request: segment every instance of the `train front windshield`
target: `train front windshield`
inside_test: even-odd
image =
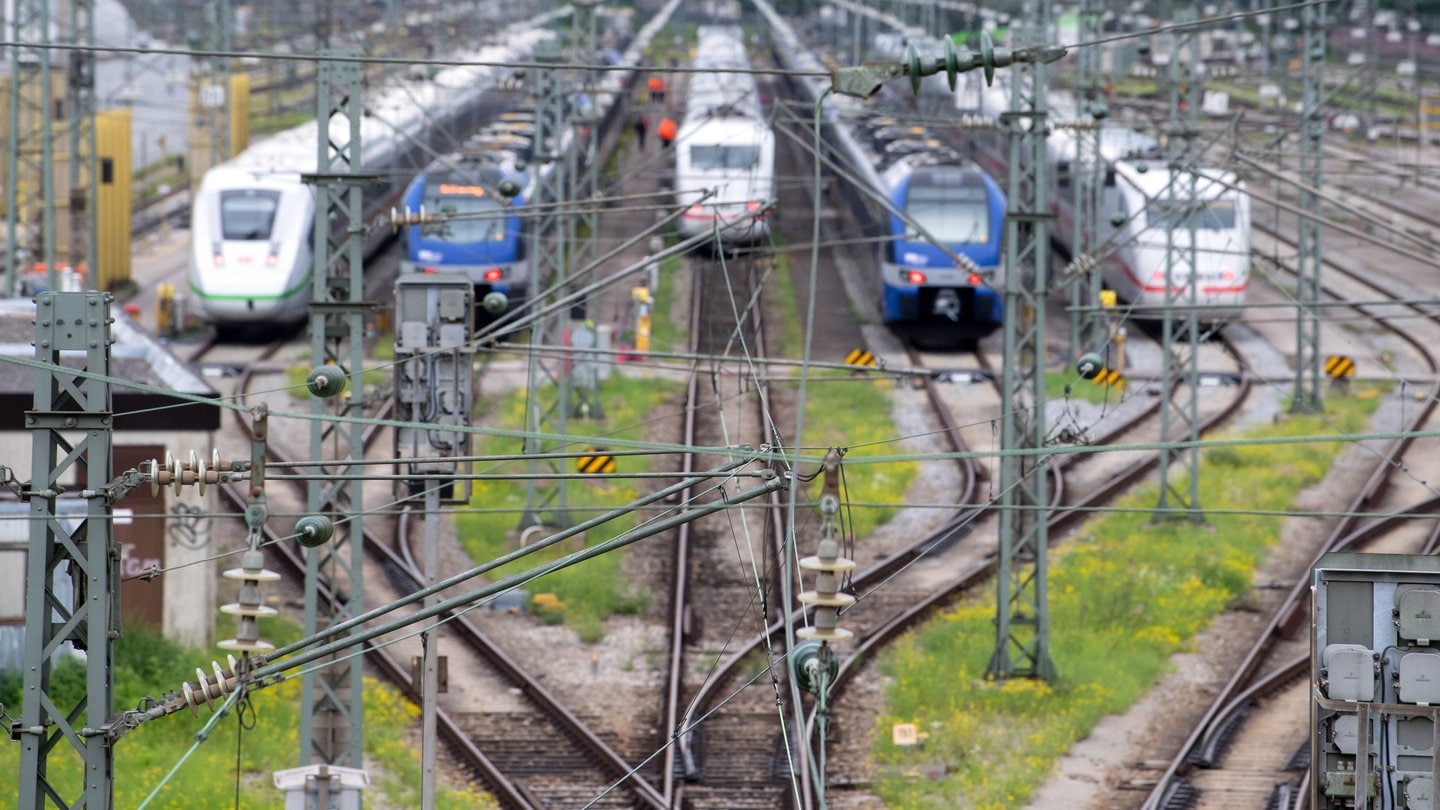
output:
[[[921,229],[946,244],[980,244],[990,242],[991,229],[989,197],[986,187],[978,177],[960,184],[935,182],[918,172],[912,179],[907,193],[905,210]]]
[[[1236,205],[1234,200],[1183,200],[1170,198],[1154,200],[1146,208],[1146,219],[1148,227],[1157,229],[1170,228],[1178,230],[1193,228],[1200,230],[1233,230],[1236,226]]]
[[[441,215],[437,220],[421,225],[421,233],[425,238],[456,244],[469,244],[504,241],[506,233],[506,220],[502,204],[478,185],[450,183],[439,183],[426,186],[423,202],[426,211]]]
[[[276,191],[264,191],[253,189],[221,192],[219,207],[223,240],[248,241],[266,241],[270,239],[280,201],[280,193]]]
[[[747,169],[758,167],[760,158],[760,148],[756,145],[694,144],[689,150],[691,164],[694,169],[708,171]]]

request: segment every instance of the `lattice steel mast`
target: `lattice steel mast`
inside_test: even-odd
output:
[[[545,296],[545,290],[563,291],[569,273],[566,253],[569,230],[559,207],[569,196],[569,181],[562,149],[566,118],[562,71],[563,53],[556,43],[546,40],[537,47],[534,59],[538,66],[526,72],[536,99],[534,164],[550,164],[550,171],[539,173],[534,196],[539,210],[531,221],[530,246],[532,283],[541,306],[559,296]],[[561,344],[566,316],[559,311],[549,311],[534,319],[531,331],[531,353],[528,366],[526,401],[527,437],[525,441],[526,455],[547,453],[547,443],[540,438],[541,433],[565,434],[569,405],[570,383],[558,360],[548,356],[545,350]],[[554,460],[527,459],[527,474],[533,476],[545,471],[558,475],[551,486],[543,490],[533,477],[526,481],[526,503],[519,528],[541,525],[564,525],[568,486]],[[555,400],[547,404],[541,402],[541,387],[554,383]]]
[[[56,289],[55,254],[53,120],[53,83],[50,4],[48,0],[15,0],[8,32],[13,43],[33,43],[33,47],[17,46],[10,48],[10,72],[9,115],[7,132],[6,297],[16,296],[26,264],[39,260],[47,267],[47,289]]]
[[[1044,308],[1048,289],[1049,219],[1046,167],[1046,70],[1043,63],[1022,64],[1012,75],[1010,110],[1000,117],[1008,135],[1009,173],[1004,296],[1004,358],[1001,438],[999,555],[997,581],[996,643],[985,677],[993,679],[1027,677],[1048,680],[1055,676],[1048,645],[1047,552],[1048,534],[1045,510],[1049,501],[1044,448],[1047,428],[1044,371],[1046,352]],[[1049,2],[1028,3],[1025,16],[1032,24],[1014,29],[1020,45],[1041,43],[1049,24]]]
[[[1108,341],[1106,317],[1097,309],[1103,285],[1102,274],[1087,254],[1098,244],[1104,185],[1107,169],[1101,150],[1100,122],[1108,115],[1100,90],[1099,48],[1087,48],[1077,50],[1075,86],[1079,89],[1073,135],[1074,151],[1068,163],[1072,196],[1072,225],[1073,265],[1082,275],[1070,279],[1071,333],[1070,340],[1072,357],[1101,349]],[[1079,7],[1077,40],[1085,43],[1101,33],[1101,3],[1097,0],[1082,0]]]
[[[1299,152],[1299,205],[1302,212],[1298,220],[1297,239],[1297,296],[1296,375],[1290,410],[1297,413],[1318,412],[1323,408],[1321,390],[1322,371],[1319,314],[1323,257],[1320,198],[1317,193],[1323,182],[1322,142],[1324,126],[1321,106],[1324,95],[1323,78],[1327,23],[1325,5],[1308,3],[1301,9],[1303,45],[1302,102]]]
[[[1159,464],[1160,492],[1153,520],[1185,519],[1195,522],[1204,522],[1199,495],[1198,347],[1201,339],[1198,305],[1197,218],[1201,215],[1196,194],[1198,175],[1197,118],[1201,92],[1199,45],[1195,29],[1182,26],[1173,33],[1170,64],[1170,121],[1166,150],[1170,179],[1159,200],[1148,201],[1152,209],[1165,212],[1166,231],[1164,315],[1163,322],[1160,418],[1162,445]],[[1196,16],[1190,9],[1175,14],[1176,23],[1192,22]],[[1185,245],[1176,245],[1176,232],[1183,228],[1187,236]],[[1183,76],[1181,62],[1182,53],[1186,56]]]
[[[110,374],[112,335],[108,293],[45,293],[37,297],[34,408],[25,417],[32,436],[31,477],[26,497],[30,505],[30,532],[26,574],[26,624],[23,660],[24,684],[19,724],[10,731],[21,744],[18,808],[33,810],[53,806],[107,809],[113,805],[113,741],[106,732],[114,711],[113,643],[120,633],[118,549],[113,542],[113,430]],[[85,652],[85,688],[73,703],[62,704],[50,690],[52,663],[66,644]],[[61,521],[56,502],[68,490],[87,504],[84,516]],[[84,769],[81,786],[76,788],[73,774],[51,774],[50,762],[72,755]],[[62,365],[61,353],[69,353],[70,365]]]
[[[348,379],[349,397],[313,398],[310,443],[310,459],[364,459],[363,426],[357,421],[363,414],[364,321],[373,304],[364,302],[362,185],[376,179],[361,173],[362,66],[352,56],[327,52],[318,64],[316,118],[319,131],[316,174],[304,178],[315,187],[314,273],[310,320],[312,363],[338,366]],[[310,515],[320,515],[328,502],[341,505],[350,519],[336,522],[336,542],[309,549],[306,555],[305,633],[312,636],[320,627],[343,621],[364,611],[363,564],[362,483],[359,479],[323,480],[338,471],[329,465],[308,487],[307,508]],[[321,671],[304,674],[300,736],[300,765],[319,762],[363,769],[363,698],[361,661],[345,654]],[[321,604],[320,578],[324,577],[334,598]]]
[[[97,174],[95,116],[96,110],[95,9],[94,0],[69,0],[69,43],[77,47],[70,52],[67,88],[70,150],[69,165],[70,263],[77,273],[84,266],[87,279],[86,289],[100,290],[100,273],[96,263],[98,222],[96,178]]]

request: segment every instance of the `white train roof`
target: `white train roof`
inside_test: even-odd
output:
[[[697,33],[697,48],[693,66],[697,72],[692,73],[686,93],[684,117],[687,121],[718,116],[750,118],[759,121],[763,116],[757,83],[750,71],[750,58],[744,42],[742,30],[737,26],[701,25]]]
[[[1188,181],[1179,170],[1173,171],[1166,166],[1163,160],[1118,161],[1115,165],[1118,183],[1121,187],[1137,190],[1148,199],[1156,199],[1181,196],[1188,192]],[[1244,194],[1243,185],[1234,172],[1212,167],[1201,167],[1195,170],[1196,179],[1194,191],[1196,199],[1213,199],[1232,194]]]
[[[428,80],[400,79],[389,82],[378,91],[367,95],[361,120],[362,166],[381,160],[412,131],[433,119],[436,112],[459,105],[466,99],[498,82],[504,71],[494,64],[527,60],[539,41],[556,36],[553,32],[537,28],[508,31],[506,45],[491,45],[450,55],[445,60],[463,63],[442,70]],[[259,141],[217,168],[242,169],[250,173],[308,173],[318,170],[317,124],[312,120]],[[329,137],[336,143],[345,143],[349,137],[347,119],[337,116],[330,121]]]

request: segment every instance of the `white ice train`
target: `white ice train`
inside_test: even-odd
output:
[[[1189,171],[1170,169],[1153,138],[1123,127],[1106,126],[1099,130],[1099,159],[1103,175],[1097,234],[1094,243],[1075,245],[1073,221],[1074,182],[1095,164],[1093,142],[1072,130],[1058,129],[1048,139],[1051,175],[1055,185],[1052,201],[1058,215],[1053,237],[1070,255],[1086,254],[1098,260],[1106,286],[1115,291],[1130,317],[1162,318],[1167,297],[1167,267],[1172,301],[1186,307],[1193,298],[1202,321],[1217,322],[1237,317],[1246,300],[1250,274],[1251,203],[1242,181],[1232,172],[1208,166]]]
[[[678,204],[686,207],[678,226],[682,234],[691,236],[715,233],[719,245],[752,244],[766,239],[769,233],[768,213],[775,196],[775,139],[764,114],[741,28],[730,25],[703,25],[699,28],[696,54],[686,94],[685,111],[675,138],[675,187]]]
[[[311,296],[315,207],[314,186],[302,182],[302,175],[318,172],[318,126],[312,121],[253,144],[236,157],[207,171],[193,199],[191,218],[192,254],[188,276],[189,291],[200,318],[221,328],[268,323],[297,323],[305,318]],[[516,95],[506,89],[512,72],[491,65],[529,61],[538,42],[555,34],[536,27],[517,27],[507,31],[503,44],[451,55],[462,66],[443,69],[432,78],[399,80],[367,96],[361,126],[362,164],[352,170],[376,175],[376,182],[363,186],[364,218],[367,223],[394,204],[409,179],[437,153],[456,147],[456,140],[513,103]],[[337,144],[350,139],[347,120],[337,115],[329,124],[328,137]],[[367,253],[389,236],[389,229],[371,229]]]

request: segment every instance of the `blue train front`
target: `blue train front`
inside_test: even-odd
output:
[[[967,162],[935,163],[900,161],[885,172],[884,181],[896,211],[890,212],[888,237],[881,251],[882,320],[896,332],[925,345],[944,346],[972,343],[1002,326],[1002,298],[999,288],[1006,198],[996,182],[978,167]]]
[[[524,203],[524,178],[502,166],[450,160],[438,162],[417,177],[406,190],[403,204],[410,213],[424,212],[423,222],[406,228],[406,260],[402,261],[401,272],[464,273],[475,286],[475,302],[482,302],[491,291],[506,295],[509,311],[519,306],[530,292],[525,232],[519,215]],[[488,310],[491,317],[502,313]]]

